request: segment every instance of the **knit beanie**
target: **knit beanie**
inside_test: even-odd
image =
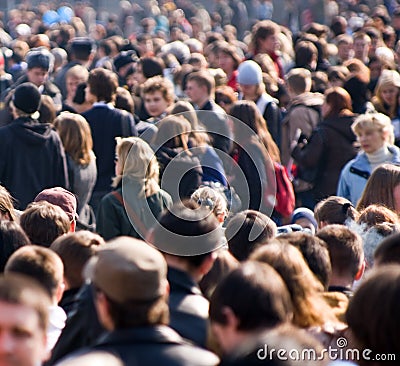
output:
[[[12,98],[13,103],[16,108],[28,114],[32,114],[38,111],[40,105],[41,99],[41,95],[37,87],[33,83],[27,82],[26,83],[20,84],[15,90],[14,94]]]
[[[238,68],[238,73],[237,80],[239,84],[250,85],[256,85],[261,83],[262,81],[262,72],[261,68],[256,62],[251,60],[247,60],[240,64]]]

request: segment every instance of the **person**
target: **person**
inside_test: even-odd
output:
[[[18,209],[24,209],[43,188],[58,186],[68,188],[69,184],[65,152],[58,134],[47,124],[40,124],[36,118],[40,103],[40,93],[37,87],[31,83],[23,83],[16,88],[11,101],[12,110],[15,120],[10,124],[0,128],[0,138],[2,142],[0,149],[0,180],[5,187],[18,202]]]
[[[224,362],[234,359],[239,348],[256,334],[273,329],[280,325],[291,322],[293,315],[292,304],[288,290],[282,278],[272,267],[264,263],[254,261],[250,261],[242,264],[236,269],[229,273],[217,286],[211,298],[209,312],[212,332],[224,355]],[[252,301],[242,301],[242,299],[252,299]]]
[[[295,146],[291,153],[297,165],[297,169],[304,171],[304,175],[312,173],[313,177],[311,177],[313,185],[312,194],[315,203],[327,197],[335,194],[341,170],[347,162],[355,157],[357,153],[357,149],[355,145],[356,137],[351,127],[356,117],[352,112],[351,99],[350,95],[341,87],[329,88],[325,93],[325,100],[322,106],[322,120],[317,127],[312,133],[309,140],[301,141]]]
[[[245,261],[256,248],[277,235],[277,225],[266,215],[260,212],[252,210],[246,210],[236,214],[228,220],[226,227],[225,233],[228,243],[229,252],[239,261]]]
[[[96,157],[93,151],[93,142],[90,127],[85,118],[80,115],[68,112],[64,112],[59,115],[54,122],[54,127],[59,134],[65,150],[66,154],[71,190],[76,196],[78,205],[76,210],[79,217],[79,223],[90,228],[95,226],[95,220],[94,213],[89,203],[95,184],[97,177]]]
[[[226,42],[220,45],[218,56],[218,65],[226,74],[228,81],[226,85],[232,88],[237,93],[239,86],[237,82],[238,70],[239,65],[242,61],[235,46],[232,45]]]
[[[32,202],[22,214],[20,218],[20,225],[25,232],[32,243],[40,246],[49,247],[54,240],[60,236],[70,232],[71,228],[71,223],[67,214],[63,211],[61,207],[52,204],[46,201]]]
[[[111,180],[114,174],[114,165],[113,158],[115,155],[115,137],[124,137],[137,136],[137,132],[134,123],[133,117],[130,113],[114,108],[113,103],[115,99],[118,82],[116,74],[109,70],[98,68],[93,70],[89,73],[88,84],[86,90],[86,100],[92,103],[92,108],[82,114],[82,115],[88,122],[90,126],[93,140],[93,150],[96,156],[97,172],[97,179],[90,202],[92,208],[96,211],[101,198],[111,190]]]
[[[203,206],[207,208],[214,213],[221,225],[223,224],[228,213],[227,202],[225,197],[217,190],[207,186],[201,186],[195,191],[193,193],[190,198],[201,206]]]
[[[83,88],[88,79],[89,74],[88,70],[84,66],[77,64],[69,69],[65,74],[66,96],[63,100],[62,111],[68,111],[74,113],[82,113],[91,108],[91,104],[84,100],[84,94],[82,91]]]
[[[13,198],[7,190],[6,188],[0,185],[0,221],[6,220],[11,221],[16,221],[17,218],[16,211],[14,208],[14,200]]]
[[[400,167],[393,164],[383,164],[376,168],[368,179],[368,180],[361,197],[356,207],[358,211],[361,211],[369,206],[373,204],[381,204],[392,210],[398,214],[400,213]]]
[[[129,237],[120,237],[109,242],[97,251],[97,255],[89,261],[85,268],[86,278],[92,282],[95,289],[93,293],[99,318],[108,331],[106,335],[94,345],[81,353],[94,350],[111,352],[122,360],[124,364],[136,364],[147,365],[158,363],[165,365],[214,365],[218,364],[218,358],[210,352],[199,348],[186,342],[172,329],[168,325],[168,294],[167,265],[161,253],[145,242]]]
[[[208,320],[208,310],[209,304],[207,300],[202,294],[199,287],[199,283],[205,274],[209,272],[216,258],[216,252],[225,242],[222,229],[216,217],[207,209],[191,201],[184,201],[173,206],[170,211],[164,212],[160,218],[159,225],[154,226],[148,238],[149,242],[162,251],[168,266],[168,272],[167,276],[170,287],[169,307],[170,311],[170,326],[174,329],[183,337],[202,347],[206,347]],[[196,243],[202,245],[195,248]]]
[[[50,352],[53,348],[59,337],[64,326],[67,317],[63,309],[57,305],[61,298],[64,290],[63,275],[63,264],[58,255],[49,249],[34,245],[28,245],[17,249],[10,258],[5,267],[5,274],[18,274],[26,276],[35,280],[41,284],[51,298],[51,304],[49,307],[49,324],[47,330],[47,351]]]
[[[365,268],[363,244],[361,236],[342,225],[329,225],[319,230],[316,235],[327,244],[332,270],[329,283],[328,291],[333,292],[341,292],[350,298],[353,294],[352,290],[354,282],[362,278]]]
[[[267,123],[268,128],[276,144],[280,147],[281,141],[281,113],[278,100],[274,98],[266,92],[266,87],[263,81],[262,70],[260,66],[255,61],[247,60],[239,65],[237,80],[239,84],[241,95],[241,99],[255,102],[259,111]]]
[[[399,244],[400,234],[399,232],[386,238],[376,247],[373,257],[374,268],[379,268],[384,267],[391,264],[400,264],[400,255]]]
[[[172,205],[172,200],[168,193],[160,189],[159,182],[159,167],[153,151],[145,141],[137,137],[117,139],[115,168],[116,176],[113,183],[114,191],[104,196],[100,203],[97,215],[97,232],[106,240],[123,235],[127,235],[135,237],[144,237],[147,231],[151,228],[162,211]]]
[[[315,234],[318,225],[315,219],[313,211],[305,207],[300,207],[296,209],[293,212],[291,219],[291,224],[300,225],[305,231],[309,231],[311,234]]]
[[[50,297],[40,284],[36,282],[32,279],[15,274],[8,274],[0,277],[0,327],[2,331],[2,336],[0,342],[0,357],[1,361],[4,365],[15,366],[34,366],[41,365],[47,356],[46,343],[46,332],[48,325],[49,315]],[[21,331],[25,335],[21,338]]]
[[[259,211],[266,213],[272,209],[271,202],[266,201],[264,191],[269,187],[273,187],[272,178],[272,171],[274,174],[274,163],[280,162],[279,150],[276,144],[273,140],[267,128],[265,120],[261,115],[254,102],[250,101],[238,101],[233,106],[231,110],[231,116],[234,117],[233,122],[233,129],[237,144],[237,151],[234,158],[242,172],[245,178],[245,183],[237,173],[231,183],[235,188],[243,203],[248,204],[247,208]],[[247,203],[243,199],[248,196]]]
[[[389,117],[380,113],[371,113],[358,116],[352,126],[352,129],[357,136],[361,146],[362,151],[357,157],[347,163],[342,170],[338,184],[337,195],[349,199],[353,205],[356,205],[362,194],[368,179],[373,171],[379,166],[384,163],[400,163],[400,152],[399,148],[393,145],[394,141],[393,127]]]
[[[62,307],[67,315],[73,309],[76,302],[75,297],[79,290],[84,284],[83,269],[86,263],[91,257],[95,255],[98,246],[104,244],[104,239],[97,234],[88,231],[82,230],[75,233],[69,233],[54,240],[50,247],[62,260],[64,268],[64,279],[65,289],[63,293],[63,296],[59,302],[59,306]]]
[[[349,327],[359,350],[370,350],[369,355],[372,357],[377,354],[384,355],[397,355],[400,351],[400,345],[395,335],[400,324],[396,311],[399,305],[400,293],[399,283],[400,275],[400,268],[396,265],[387,265],[372,272],[370,276],[362,283],[356,291],[349,305],[346,315]],[[385,361],[376,359],[375,364],[379,366],[384,365],[395,365],[398,361],[393,359],[392,356]],[[371,363],[366,360],[360,360],[360,365],[364,366]]]

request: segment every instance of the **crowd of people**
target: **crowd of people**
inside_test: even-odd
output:
[[[400,303],[400,143],[400,5],[395,1],[324,1],[323,25],[317,2],[282,1],[280,8],[271,0],[219,0],[214,3],[195,4],[185,0],[118,2],[118,13],[99,13],[87,2],[60,6],[42,3],[33,9],[24,2],[1,18],[0,45],[0,364],[9,366],[150,365],[363,365],[400,364],[397,310]]]

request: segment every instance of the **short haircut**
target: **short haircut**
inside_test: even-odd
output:
[[[275,223],[266,215],[260,212],[252,210],[247,210],[234,215],[228,222],[226,228],[225,235],[228,241],[229,250],[235,258],[241,261],[245,261],[256,247],[266,242],[267,240],[276,236],[277,228]]]
[[[5,267],[5,273],[16,273],[27,276],[36,280],[43,286],[51,298],[53,298],[59,285],[63,279],[63,265],[59,256],[54,252],[48,248],[41,247],[36,245],[29,245],[18,249],[10,258]]]
[[[331,265],[328,248],[326,243],[315,235],[303,232],[292,232],[294,233],[279,235],[275,240],[286,242],[298,248],[302,254],[308,265],[311,270],[324,287],[326,289],[328,288],[331,272]]]
[[[311,73],[309,70],[302,68],[295,68],[297,69],[293,69],[287,74],[286,79],[288,86],[297,94],[302,94],[302,93],[310,91],[311,89],[312,82]]]
[[[374,253],[374,263],[378,265],[391,264],[400,264],[400,233],[392,235],[385,239],[379,244]]]
[[[94,233],[87,231],[81,231],[73,233],[69,233],[60,237],[54,241],[50,247],[51,250],[58,254],[62,261],[64,266],[64,276],[66,279],[70,288],[78,288],[82,286],[84,282],[82,274],[83,269],[86,263],[96,252],[97,245],[98,246],[105,243],[102,237]]]
[[[186,82],[192,81],[196,82],[199,86],[203,86],[206,87],[208,95],[210,95],[214,92],[215,86],[215,80],[211,74],[207,71],[203,70],[199,71],[197,71],[190,73],[187,77]]]
[[[92,94],[96,96],[99,101],[103,101],[108,103],[113,101],[118,87],[118,78],[116,74],[112,71],[101,68],[97,68],[92,70],[89,74],[88,85]]]
[[[60,236],[69,232],[70,228],[70,221],[68,215],[58,206],[53,205],[46,201],[30,203],[27,208],[20,217],[20,224],[32,243],[46,247],[49,247],[54,240]]]
[[[353,131],[358,136],[362,130],[374,130],[382,132],[388,132],[388,138],[387,142],[390,144],[394,144],[394,128],[389,117],[381,113],[369,113],[367,114],[362,114],[357,117],[351,127]]]
[[[342,44],[349,45],[353,45],[353,39],[350,35],[346,34],[341,34],[334,38],[334,40],[337,46],[338,44],[338,46]]]
[[[238,319],[237,330],[250,331],[274,327],[282,323],[289,322],[292,317],[292,306],[289,293],[284,282],[277,272],[270,266],[266,264],[253,261],[249,261],[244,263],[238,268],[229,273],[217,286],[211,298],[209,314],[211,321],[221,324],[227,324],[226,316],[223,311],[224,307],[229,307]],[[237,295],[240,290],[240,296]]]
[[[158,91],[161,93],[164,100],[171,104],[174,100],[174,92],[172,83],[168,80],[161,76],[154,76],[154,77],[147,79],[143,85],[142,93],[143,98],[147,94],[152,94]]]
[[[51,301],[48,295],[41,285],[34,280],[25,276],[14,274],[7,274],[0,277],[0,302],[3,302],[11,304],[27,306],[35,311],[38,315],[40,328],[43,332],[47,331],[49,319],[49,306],[51,305]]]
[[[327,245],[331,261],[332,268],[332,272],[341,275],[350,275],[354,278],[359,270],[364,259],[363,244],[361,237],[356,233],[342,225],[328,225],[317,232],[316,236],[325,241]]]

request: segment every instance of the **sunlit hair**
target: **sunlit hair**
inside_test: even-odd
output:
[[[390,144],[394,144],[394,130],[393,126],[389,117],[381,113],[369,113],[367,114],[363,114],[358,116],[354,122],[351,127],[354,133],[358,136],[362,131],[371,130],[375,130],[384,133],[386,138],[386,142]]]
[[[191,103],[187,101],[177,101],[172,107],[169,112],[170,115],[173,115],[178,114],[183,117],[187,119],[190,123],[193,130],[198,129],[198,118],[195,110]]]
[[[131,178],[137,181],[141,181],[143,184],[143,194],[147,197],[159,192],[159,166],[155,155],[152,149],[145,141],[138,137],[130,137],[128,138],[116,138],[116,153],[122,171],[122,175],[117,175],[113,181],[113,187],[117,187],[123,177]]]
[[[4,214],[8,214],[10,222],[11,221],[15,221],[16,217],[13,204],[13,199],[11,195],[7,190],[6,188],[0,185],[0,211]]]
[[[375,169],[368,180],[357,206],[357,210],[362,210],[372,204],[381,204],[394,211],[395,209],[395,201],[393,191],[396,186],[400,185],[400,166],[392,164],[382,164]]]
[[[328,114],[323,117],[328,118],[352,114],[352,102],[350,94],[342,87],[334,87],[329,89],[325,93],[325,102],[330,108]]]
[[[373,100],[375,106],[378,111],[385,111],[385,102],[382,95],[384,89],[389,87],[393,87],[397,89],[397,93],[396,104],[389,106],[388,116],[391,118],[396,118],[398,111],[398,105],[397,100],[399,93],[400,80],[400,76],[398,72],[394,70],[383,70],[378,80],[375,90],[375,97]]]
[[[54,126],[60,136],[65,150],[71,157],[74,162],[80,165],[87,165],[94,159],[93,148],[93,143],[90,126],[84,117],[79,114],[64,112],[58,116],[54,122]]]
[[[166,79],[161,76],[154,76],[154,77],[147,79],[143,85],[142,92],[142,98],[146,94],[152,94],[158,91],[160,92],[164,100],[168,102],[169,104],[173,103],[174,99],[174,92],[172,83],[167,79]]]
[[[322,297],[323,287],[321,283],[316,279],[306,263],[300,251],[292,245],[286,243],[272,241],[258,249],[250,255],[250,260],[256,260],[271,265],[280,275],[283,279],[290,293],[293,305],[294,313],[293,323],[299,327],[306,328],[313,326],[321,326],[330,321],[337,321],[332,310]]]
[[[227,202],[225,198],[221,193],[210,187],[203,186],[199,188],[191,195],[191,199],[196,202],[201,206],[206,207],[211,211],[218,217],[219,215],[227,213]]]
[[[370,204],[364,209],[360,213],[359,218],[357,222],[359,224],[365,224],[369,228],[382,223],[389,223],[398,225],[400,224],[398,215],[393,211],[386,207],[380,204]]]
[[[277,146],[268,130],[267,123],[259,111],[256,105],[253,101],[239,101],[234,103],[231,110],[231,116],[235,118],[234,123],[235,136],[239,143],[253,137],[257,136],[261,143],[265,147],[273,161],[280,162],[280,156],[279,149]]]
[[[154,138],[153,144],[158,148],[162,146],[173,148],[181,147],[189,152],[188,150],[187,139],[184,138],[184,134],[189,135],[191,131],[191,126],[187,119],[180,116],[169,116],[161,120],[157,125],[158,131]]]
[[[322,223],[329,224],[341,224],[343,225],[349,220],[357,221],[359,215],[358,211],[354,208],[351,202],[345,198],[337,196],[331,196],[321,201],[314,207],[314,216],[320,228]]]

